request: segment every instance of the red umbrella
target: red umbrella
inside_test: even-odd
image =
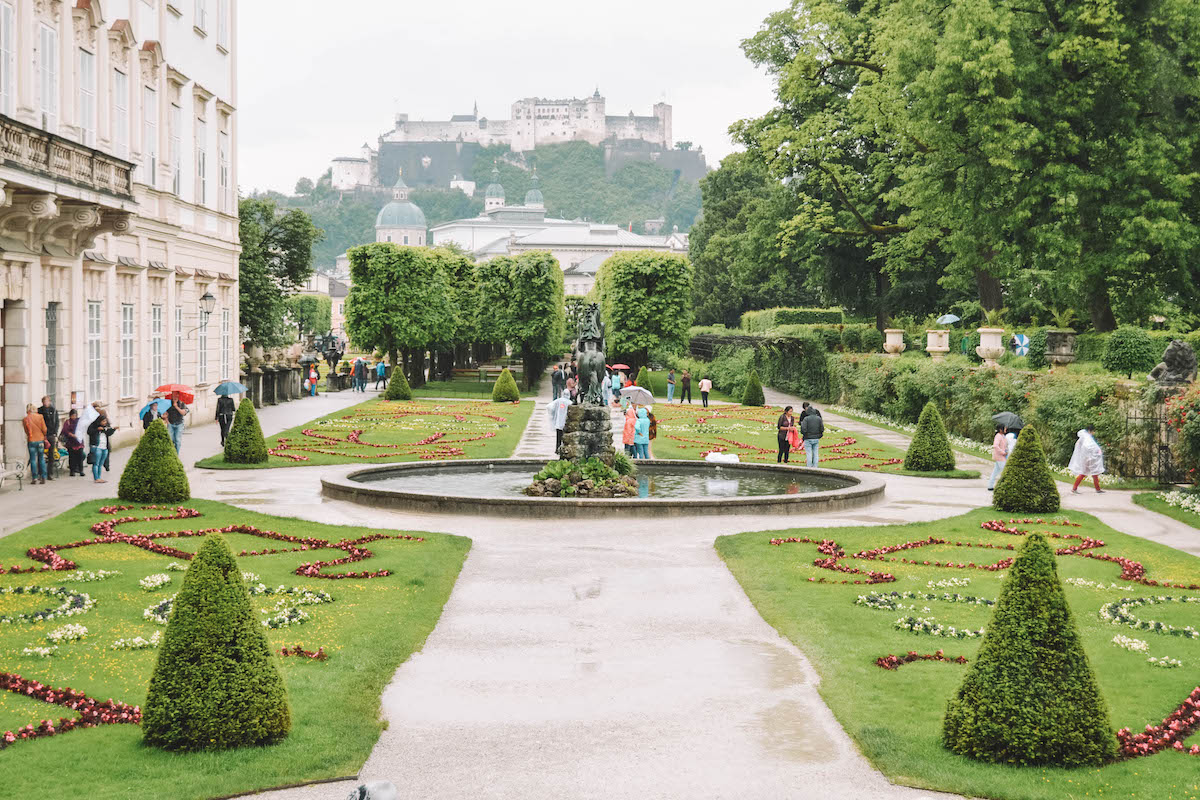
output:
[[[611,368],[621,370],[627,370],[631,368],[627,365],[621,364],[613,364]]]
[[[180,384],[165,384],[153,390],[158,393],[168,394],[181,400],[185,403],[194,403],[194,396],[192,388],[188,386]]]

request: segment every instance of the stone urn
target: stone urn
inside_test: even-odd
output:
[[[1075,341],[1076,333],[1072,330],[1047,330],[1045,356],[1046,360],[1054,369],[1063,368],[1076,360],[1075,349]]]
[[[901,329],[885,329],[884,333],[885,335],[884,350],[892,357],[898,357],[906,348],[903,338],[904,331]]]
[[[949,342],[950,330],[927,330],[927,347],[925,348],[933,360],[938,361],[943,360],[950,349]]]
[[[983,361],[984,366],[994,368],[998,366],[997,360],[1003,356],[1006,350],[1003,341],[1004,328],[980,328],[976,330],[980,335],[980,345],[976,347],[976,353]]]

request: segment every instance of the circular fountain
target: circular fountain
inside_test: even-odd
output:
[[[658,460],[638,462],[638,497],[618,498],[532,497],[522,494],[531,478],[546,462],[534,459],[496,459],[393,464],[356,470],[344,476],[322,479],[324,495],[369,505],[425,512],[502,514],[538,518],[701,515],[825,513],[868,505],[883,496],[884,482],[876,476],[769,464],[718,465],[684,460]]]

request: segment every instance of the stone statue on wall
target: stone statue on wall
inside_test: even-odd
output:
[[[1149,374],[1149,379],[1161,385],[1179,385],[1193,382],[1197,375],[1197,358],[1191,345],[1175,338],[1170,342],[1163,355],[1163,359]]]
[[[579,372],[581,403],[584,405],[603,406],[603,383],[605,376],[605,329],[597,304],[593,303],[586,307],[579,322],[576,349],[576,359]]]

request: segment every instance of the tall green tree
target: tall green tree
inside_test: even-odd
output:
[[[679,351],[687,344],[692,315],[693,268],[688,259],[682,255],[652,251],[617,252],[602,264],[597,275],[596,290],[606,328],[606,346],[611,358],[616,356],[623,357],[634,369],[648,362],[650,352],[657,350]]]
[[[289,317],[302,336],[309,333],[323,333],[331,329],[331,319],[332,301],[330,297],[322,295],[295,294],[285,299]]]
[[[565,303],[562,270],[556,258],[546,251],[530,251],[515,257],[499,257],[479,265],[479,329],[481,337],[487,340],[507,342],[523,359],[525,387],[533,387],[546,363],[561,352],[565,328]]]
[[[428,248],[403,246],[392,243],[373,243],[349,249],[352,284],[346,305],[346,327],[350,340],[355,346],[368,351],[378,349],[387,353],[391,364],[400,365],[399,357],[403,354],[411,385],[420,386],[425,382],[425,354],[427,350],[451,339],[455,328],[454,310],[450,301],[448,279],[439,262]]]
[[[452,325],[448,339],[436,343],[436,362],[431,372],[445,380],[452,378],[455,364],[466,364],[472,346],[478,339],[479,291],[476,264],[458,248],[437,247],[430,250],[429,255],[446,278],[447,294],[452,316]]]
[[[239,295],[240,325],[248,334],[248,341],[264,346],[279,346],[290,340],[291,332],[285,321],[286,306],[285,299],[313,275],[313,247],[323,234],[306,213],[296,209],[281,211],[272,200],[248,198],[239,201],[239,223],[241,250],[239,261]]]

